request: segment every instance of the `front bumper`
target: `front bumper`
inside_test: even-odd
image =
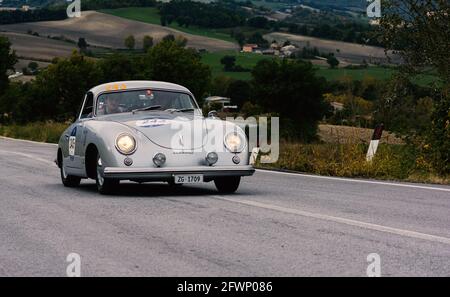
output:
[[[209,181],[216,177],[231,176],[250,176],[254,174],[255,170],[252,165],[242,165],[238,166],[206,166],[184,167],[165,167],[159,168],[153,167],[147,168],[134,168],[112,167],[106,167],[102,175],[106,178],[134,180],[171,180],[175,174],[203,174],[204,180]]]

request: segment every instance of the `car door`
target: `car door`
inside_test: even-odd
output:
[[[88,120],[92,119],[93,113],[93,94],[90,92],[85,95],[85,98],[78,118],[74,124],[70,128],[65,136],[68,142],[68,151],[69,159],[67,163],[69,167],[80,170],[84,168],[85,138],[86,137],[85,124]]]

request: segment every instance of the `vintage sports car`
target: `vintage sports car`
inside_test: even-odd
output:
[[[230,193],[237,191],[242,176],[251,176],[255,170],[249,163],[249,151],[247,138],[243,130],[231,122],[221,120],[212,115],[204,117],[192,94],[187,88],[171,83],[152,81],[123,81],[96,86],[87,92],[77,119],[60,137],[56,162],[60,170],[62,182],[66,187],[74,187],[79,185],[82,178],[96,179],[98,191],[103,194],[112,193],[122,179],[137,182],[164,181],[172,185],[198,183],[214,181],[219,192]]]

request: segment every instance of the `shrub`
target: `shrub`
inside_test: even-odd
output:
[[[19,125],[15,124],[6,126],[0,125],[0,135],[15,138],[36,141],[53,143],[57,143],[61,135],[67,127],[68,127],[69,123],[58,123],[48,121],[50,122],[39,122],[31,123],[23,125]]]

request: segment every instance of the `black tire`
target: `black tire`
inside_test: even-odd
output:
[[[100,157],[101,156],[97,155],[97,160],[96,164],[97,168],[96,173],[96,184],[98,192],[103,195],[107,195],[112,194],[116,191],[118,186],[121,180],[105,178],[102,175],[101,170],[101,166],[98,165]]]
[[[80,177],[75,176],[66,174],[64,168],[63,161],[61,161],[60,168],[61,181],[65,187],[75,187],[79,186],[81,179]]]
[[[232,176],[230,177],[221,177],[214,179],[214,182],[217,189],[220,193],[228,194],[236,192],[239,186],[241,177],[239,176]]]

